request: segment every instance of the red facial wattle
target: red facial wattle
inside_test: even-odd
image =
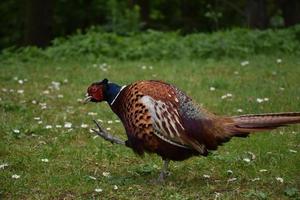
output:
[[[91,101],[99,102],[103,100],[104,99],[103,92],[103,86],[96,85],[92,85],[94,86],[89,87],[88,91],[88,95],[91,96]]]

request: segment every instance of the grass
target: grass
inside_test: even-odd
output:
[[[106,77],[121,84],[126,84],[141,79],[160,79],[173,83],[186,92],[200,104],[214,112],[223,115],[238,115],[237,109],[243,109],[242,113],[260,113],[267,112],[300,111],[300,60],[297,56],[281,55],[282,63],[277,63],[277,57],[255,56],[247,58],[249,65],[241,66],[241,59],[210,60],[142,61],[131,61],[121,62],[114,60],[107,60],[109,67],[102,63],[78,62],[73,61],[47,62],[39,61],[26,63],[22,62],[2,63],[0,67],[0,107],[1,111],[0,154],[0,165],[7,163],[8,165],[0,169],[0,198],[7,199],[174,199],[214,199],[218,197],[225,199],[300,199],[300,125],[288,127],[268,133],[255,134],[246,139],[234,138],[208,157],[195,157],[185,161],[171,163],[171,175],[163,185],[154,184],[150,181],[157,177],[162,163],[157,155],[147,155],[143,158],[138,157],[129,149],[108,143],[90,133],[89,128],[95,127],[91,119],[101,119],[103,127],[110,127],[113,134],[126,138],[121,123],[115,122],[117,118],[105,103],[82,105],[77,100],[83,98],[87,86],[92,82]],[[268,102],[258,103],[256,98],[269,98]],[[232,93],[232,98],[220,99],[226,93]],[[66,121],[72,123],[72,128],[65,128]],[[21,175],[18,179],[11,178],[14,174]],[[82,123],[88,124],[88,128],[81,128]],[[110,172],[109,176],[103,176],[103,172]],[[282,183],[275,179],[279,177],[283,179]],[[96,192],[95,188],[101,188],[102,192]],[[210,87],[215,87],[216,91],[210,91]],[[250,162],[243,161],[250,157]],[[55,128],[59,124],[63,128]],[[260,172],[261,168],[268,171]],[[113,124],[107,121],[113,119]],[[50,162],[43,162],[45,158]],[[202,176],[209,175],[209,179]],[[232,170],[232,175],[227,171]]]

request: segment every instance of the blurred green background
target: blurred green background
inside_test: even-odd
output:
[[[0,36],[0,49],[11,46],[36,45],[42,47],[49,45],[54,38],[70,35],[80,31],[84,32],[92,27],[96,27],[108,32],[113,32],[124,35],[134,32],[142,32],[149,29],[163,31],[178,31],[183,34],[202,32],[210,32],[218,30],[225,30],[236,27],[259,29],[290,27],[300,22],[300,0],[239,0],[235,1],[223,0],[126,0],[46,0],[42,1],[36,0],[7,0],[0,2],[1,23]]]

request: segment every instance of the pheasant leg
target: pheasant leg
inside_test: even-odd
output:
[[[168,174],[168,167],[170,160],[166,159],[162,160],[164,161],[163,166],[161,170],[160,174],[158,178],[158,182],[164,182],[165,179]]]

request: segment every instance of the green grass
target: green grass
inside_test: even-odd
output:
[[[246,139],[234,138],[208,157],[195,157],[182,162],[172,162],[170,166],[171,174],[163,185],[150,182],[157,177],[162,163],[157,155],[147,155],[143,158],[136,156],[130,149],[108,143],[99,138],[94,138],[94,134],[88,131],[94,126],[92,119],[101,119],[103,127],[110,127],[113,134],[126,138],[121,124],[114,121],[111,125],[108,121],[118,119],[105,103],[83,105],[76,100],[84,96],[87,86],[92,82],[106,77],[121,84],[125,84],[142,79],[161,79],[176,85],[205,107],[212,111],[221,115],[238,115],[237,109],[242,109],[243,113],[283,112],[281,111],[300,111],[300,59],[295,56],[284,55],[280,64],[276,62],[277,57],[256,56],[247,58],[249,65],[241,67],[242,60],[235,59],[213,60],[140,61],[122,62],[114,60],[107,61],[109,66],[107,72],[100,69],[101,62],[97,63],[68,61],[52,62],[44,62],[40,61],[25,63],[15,61],[9,64],[1,63],[0,68],[0,107],[1,111],[0,154],[0,164],[9,164],[0,171],[0,198],[7,199],[178,199],[213,199],[218,195],[223,199],[299,199],[300,177],[300,125],[283,128],[272,132],[255,134]],[[53,88],[52,80],[61,83],[59,90]],[[256,98],[269,98],[269,102],[257,103]],[[256,157],[248,163],[242,159],[251,157],[251,151]],[[221,95],[231,93],[233,98],[221,99]],[[65,122],[72,122],[72,129],[64,128]],[[283,183],[277,182],[276,177],[283,177]],[[13,174],[21,175],[19,179],[12,179]],[[40,117],[42,122],[40,125],[34,117]],[[88,128],[81,128],[81,123],[88,124]],[[110,177],[103,176],[103,172],[110,172]],[[87,115],[90,111],[98,114],[93,116]],[[99,193],[94,191],[100,187],[103,191]],[[24,90],[24,94],[19,94],[16,90]],[[22,85],[17,81],[27,79]],[[43,103],[47,105],[47,109],[42,109]],[[41,162],[46,157],[50,162]],[[216,91],[210,91],[210,87],[215,87]],[[51,125],[52,129],[46,129],[46,125]],[[232,170],[234,174],[228,174],[227,170]],[[203,174],[211,176],[204,179]],[[14,133],[15,128],[21,133]],[[60,124],[63,128],[55,128]],[[227,181],[236,177],[235,181]],[[261,180],[253,181],[254,177]],[[141,69],[144,64],[147,69]],[[60,99],[57,95],[64,95]],[[259,171],[266,168],[266,172]],[[90,176],[97,178],[94,181]],[[148,66],[153,66],[152,71]],[[119,189],[114,189],[115,184]],[[294,153],[289,150],[298,151]]]

